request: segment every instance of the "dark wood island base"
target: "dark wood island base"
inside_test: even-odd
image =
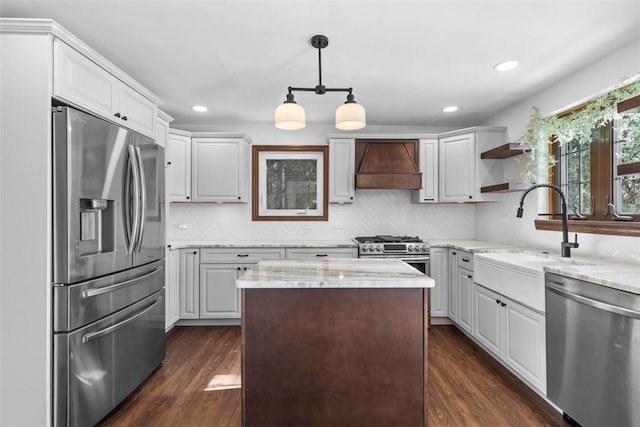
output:
[[[249,288],[242,291],[242,426],[368,426],[427,426],[427,293],[425,288],[299,288],[273,289]]]

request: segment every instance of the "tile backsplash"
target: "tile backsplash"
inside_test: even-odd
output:
[[[170,207],[168,240],[254,240],[277,239],[306,239],[333,240],[350,239],[357,236],[381,234],[402,235],[417,235],[425,239],[471,239],[475,237],[474,220],[475,206],[460,204],[411,204],[409,190],[357,190],[355,202],[351,204],[329,206],[329,221],[251,221],[251,204],[220,204],[172,203]]]

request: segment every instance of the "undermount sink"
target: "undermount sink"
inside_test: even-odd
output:
[[[587,265],[591,262],[573,258],[565,258],[554,256],[544,253],[518,252],[494,252],[492,253],[476,253],[474,257],[474,281],[483,286],[542,312],[545,312],[544,287],[544,266],[554,266]]]

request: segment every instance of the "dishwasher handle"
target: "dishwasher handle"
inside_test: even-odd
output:
[[[547,279],[546,284],[546,289],[551,292],[580,303],[599,309],[618,314],[627,317],[631,317],[640,320],[640,312],[638,311],[616,306],[605,302],[586,297],[569,292],[559,288],[563,284]]]

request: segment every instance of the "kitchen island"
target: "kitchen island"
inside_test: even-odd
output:
[[[427,426],[427,288],[435,286],[432,279],[397,259],[323,259],[319,260],[265,260],[239,278],[236,285],[242,289],[242,417],[244,426],[323,426],[334,425],[367,426],[378,425]]]

